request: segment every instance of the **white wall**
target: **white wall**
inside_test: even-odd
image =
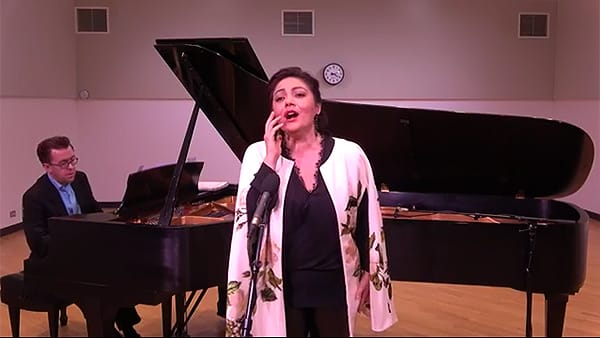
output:
[[[74,98],[76,85],[76,55],[73,12],[73,0],[49,1],[15,0],[1,0],[0,5],[0,48],[2,56],[0,65],[2,86],[0,88],[0,94],[4,97],[64,98]]]
[[[78,116],[75,109],[75,83],[76,61],[75,36],[73,32],[73,1],[39,1],[1,0],[0,5],[0,213],[0,226],[4,227],[21,221],[21,195],[43,171],[35,155],[35,147],[40,140],[57,133],[70,135],[74,142],[78,141]],[[12,210],[16,211],[16,217],[8,217]]]
[[[176,100],[132,101],[89,100],[78,102],[77,110],[83,118],[78,126],[80,134],[85,135],[78,146],[78,153],[80,157],[80,167],[87,172],[93,185],[96,198],[101,201],[120,201],[124,194],[128,175],[138,170],[140,166],[148,168],[177,161],[193,108],[193,101]],[[200,178],[206,181],[219,181],[238,182],[240,163],[201,111],[198,117],[187,158],[205,162]]]
[[[173,162],[178,155],[192,107],[189,96],[153,48],[154,39],[173,37],[244,36],[249,38],[268,75],[289,64],[299,64],[317,76],[328,61],[341,61],[347,68],[347,77],[339,87],[322,87],[325,98],[438,108],[553,117],[573,123],[588,131],[596,144],[596,156],[600,147],[599,1],[595,0],[389,0],[346,2],[340,11],[334,1],[242,0],[198,1],[126,0],[78,0],[72,1],[0,0],[0,227],[20,222],[20,199],[24,190],[42,172],[35,155],[35,146],[42,138],[59,133],[71,136],[81,159],[80,168],[88,172],[99,201],[118,201],[122,197],[126,175],[141,166]],[[238,161],[201,114],[194,136],[189,156],[207,162],[202,179],[237,181]],[[73,5],[110,7],[111,35],[76,35],[73,26]],[[280,34],[280,13],[282,9],[316,9],[316,35],[312,38],[283,38]],[[551,39],[516,40],[517,14],[520,10],[551,13]],[[579,192],[568,198],[585,208],[600,214],[597,192],[600,184],[598,164],[594,163],[591,176]],[[90,89],[90,100],[75,100],[79,89]],[[9,210],[18,210],[17,218],[8,218]]]
[[[583,98],[598,98],[600,94],[600,49],[598,45],[600,40],[600,0],[577,0],[575,1],[559,1],[557,20],[559,29],[555,33],[558,47],[554,52],[556,61],[555,68],[554,99],[559,100],[575,100]]]
[[[94,189],[100,201],[119,201],[123,196],[127,175],[137,170],[140,165],[172,163],[176,161],[192,109],[192,101],[80,101],[78,110],[84,118],[79,130],[84,137],[78,151],[81,155],[81,167],[85,162],[85,168],[94,184]],[[600,120],[599,101],[432,101],[346,101],[395,106],[439,109],[472,113],[489,113],[507,115],[545,117],[567,122],[578,126],[588,133],[595,142],[596,158],[600,158],[600,131],[597,127]],[[204,115],[200,114],[188,156],[205,162],[205,168],[201,176],[202,180],[238,182],[239,161]],[[583,208],[600,213],[600,199],[595,198],[600,187],[600,165],[595,161],[589,178],[582,188],[574,194],[562,199],[576,204]],[[105,130],[111,130],[110,138],[105,135]]]
[[[325,96],[346,99],[424,99],[540,100],[553,98],[556,37],[552,34],[549,39],[517,39],[518,15],[520,11],[547,12],[555,19],[558,0],[483,1],[479,0],[409,0],[345,1],[341,7],[339,1],[241,0],[198,1],[130,0],[126,1],[76,1],[76,4],[98,4],[111,6],[110,35],[77,35],[77,69],[78,89],[87,89],[93,98],[108,99],[127,99],[188,98],[153,48],[154,39],[180,37],[248,37],[268,75],[284,66],[299,64],[314,74],[319,74],[323,66],[332,61],[342,62],[347,72],[346,80],[337,87],[324,87]],[[282,9],[315,9],[315,37],[281,37],[281,13]],[[555,30],[557,20],[551,19],[551,30]]]
[[[565,201],[573,203],[587,210],[600,214],[600,199],[598,195],[600,187],[600,101],[587,100],[589,101],[428,101],[386,101],[385,104],[395,106],[437,109],[471,113],[479,112],[504,115],[525,116],[548,118],[573,124],[584,130],[591,138],[595,147],[594,161],[587,180],[577,192],[569,196],[559,199]],[[363,103],[384,104],[380,101],[359,101]],[[559,170],[559,168],[548,168],[548,170]]]
[[[595,160],[592,166],[590,174],[586,182],[579,191],[563,200],[572,202],[600,215],[600,127],[600,101],[557,101],[554,106],[553,114],[554,118],[579,126],[589,134],[594,142],[595,149]]]
[[[3,197],[2,190],[3,186],[2,181],[4,176],[3,172],[4,156],[0,156],[0,215],[5,210],[3,207]],[[3,102],[0,98],[0,154],[3,154],[2,146],[4,138],[3,137],[4,124],[3,120],[4,120],[2,112],[4,109]],[[3,34],[5,34],[5,29],[2,29],[3,25],[3,20],[0,20],[0,40],[3,40]],[[3,63],[3,59],[2,46],[0,42],[0,73],[1,71],[1,66]],[[0,5],[0,18],[4,17],[4,6]],[[3,93],[2,86],[2,77],[0,74],[0,93]],[[7,224],[3,222],[0,222],[0,227],[2,227],[2,224]]]
[[[66,134],[73,139],[80,162],[79,167],[88,173],[97,198],[101,201],[120,201],[123,195],[128,174],[136,171],[142,165],[147,167],[176,162],[194,102],[181,100],[126,101],[94,100],[82,101],[60,100],[33,100],[3,99],[2,125],[2,135],[6,135],[12,144],[2,142],[2,155],[11,162],[19,165],[7,165],[1,184],[3,191],[15,191],[14,197],[3,200],[2,210],[18,210],[17,220],[21,218],[20,203],[20,194],[43,172],[35,155],[35,144],[47,135]],[[547,117],[562,120],[579,126],[592,136],[596,144],[596,158],[600,158],[598,143],[600,139],[600,114],[597,109],[598,102],[587,102],[503,101],[499,102],[477,101],[378,101],[360,101],[359,102],[396,106],[441,109],[468,112],[482,112],[512,115]],[[188,157],[205,162],[205,167],[201,176],[202,180],[237,182],[239,171],[239,161],[204,115],[200,114],[197,122]],[[600,199],[596,198],[598,189],[599,166],[596,160],[586,184],[576,193],[563,199],[595,212],[600,212]],[[3,214],[5,225],[15,224],[14,219]],[[39,121],[30,125],[27,121]],[[71,121],[66,124],[58,121]]]
[[[23,193],[44,171],[36,155],[36,147],[38,142],[47,137],[55,135],[68,135],[75,146],[81,141],[79,130],[80,121],[75,102],[70,99],[32,99],[0,98],[1,115],[0,122],[0,150],[2,161],[2,174],[0,178],[0,193],[3,197],[0,201],[0,208],[1,212],[0,223],[5,226],[20,222],[22,217],[21,202],[21,197]],[[12,218],[8,215],[12,210],[16,210],[16,217]]]

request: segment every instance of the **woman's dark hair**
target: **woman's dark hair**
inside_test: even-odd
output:
[[[269,102],[271,106],[275,89],[278,83],[285,78],[293,77],[302,80],[307,86],[313,95],[317,104],[322,104],[322,99],[319,87],[319,81],[307,72],[296,66],[283,68],[278,71],[270,78],[267,86]],[[317,132],[324,135],[329,134],[328,127],[328,120],[324,110],[322,108],[321,111],[315,118],[315,127]]]
[[[37,147],[37,154],[38,158],[41,163],[50,163],[51,151],[53,149],[65,149],[69,147],[73,148],[73,147],[68,137],[64,136],[55,136],[46,139],[40,142]]]

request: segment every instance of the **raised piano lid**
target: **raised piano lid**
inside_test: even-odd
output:
[[[169,188],[170,182],[174,172],[175,164],[169,164],[131,173],[128,177],[126,189],[121,203],[115,212],[123,219],[129,219],[141,217],[160,212]],[[204,162],[185,162],[177,191],[177,200],[178,204],[185,203],[198,197],[199,193],[198,184],[201,171],[203,167]]]
[[[329,125],[333,135],[353,140],[362,146],[370,160],[378,186],[385,185],[391,191],[431,193],[557,198],[572,194],[583,185],[591,169],[594,153],[592,140],[582,129],[567,123],[551,119],[372,105],[324,100],[323,107],[329,118]],[[266,86],[268,79],[247,38],[201,38],[197,39],[156,39],[156,49],[240,160],[247,146],[263,137],[264,123],[270,110]]]

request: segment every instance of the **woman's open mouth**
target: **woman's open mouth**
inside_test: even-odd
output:
[[[285,113],[284,117],[288,120],[295,118],[299,115],[297,112],[293,111],[288,111],[290,112]]]

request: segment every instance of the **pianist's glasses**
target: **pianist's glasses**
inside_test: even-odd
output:
[[[78,162],[78,157],[74,156],[69,159],[64,160],[59,162],[60,163],[47,163],[50,165],[59,167],[63,169],[69,168],[67,167],[70,165],[71,165],[75,166]]]

